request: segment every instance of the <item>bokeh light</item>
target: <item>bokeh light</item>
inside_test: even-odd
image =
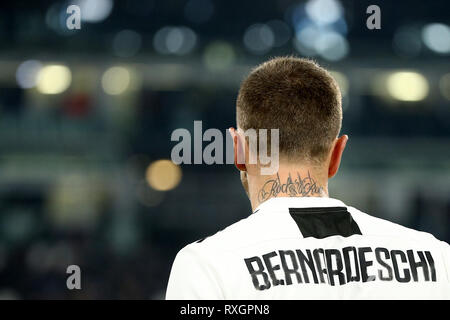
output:
[[[39,70],[37,78],[37,87],[38,91],[44,94],[58,94],[63,92],[70,86],[72,77],[70,69],[68,67],[61,65],[48,65]]]
[[[347,30],[347,25],[343,13],[343,8],[340,2],[336,0],[310,0],[304,4],[296,5],[291,14],[291,19],[295,32],[295,37],[293,40],[293,46],[298,52],[305,56],[314,56],[318,55],[323,58],[330,61],[337,61],[343,59],[348,55],[350,48],[349,44],[346,38]]]
[[[32,88],[36,86],[39,72],[43,67],[42,63],[36,60],[27,60],[20,64],[16,72],[16,79],[17,83],[21,88],[26,89]]]
[[[165,159],[155,161],[149,165],[146,171],[146,180],[149,186],[156,190],[161,191],[167,191],[173,189],[180,183],[182,175],[181,167],[175,165],[172,161]]]
[[[317,26],[313,25],[309,25],[302,28],[300,28],[296,33],[296,37],[301,44],[305,47],[314,50],[314,46],[317,40],[320,35],[320,30]]]
[[[274,35],[274,39],[273,46],[276,47],[280,47],[287,43],[290,39],[292,34],[292,32],[289,26],[284,22],[280,20],[272,20],[267,23],[267,25],[272,31]]]
[[[226,42],[221,41],[217,41],[208,45],[205,50],[203,57],[203,61],[208,69],[214,71],[219,71],[228,69],[235,61],[235,53],[232,45]]]
[[[243,39],[244,44],[247,49],[251,52],[255,54],[262,54],[266,53],[273,47],[275,42],[275,38],[274,34],[272,30],[268,25],[262,24],[254,24],[249,27],[245,32]]]
[[[420,36],[420,31],[417,27],[409,26],[403,26],[398,29],[395,33],[393,39],[393,47],[397,54],[401,56],[410,57],[414,57],[420,54],[422,47],[422,42]]]
[[[337,21],[342,17],[343,11],[342,7],[339,1],[333,0],[309,0],[305,6],[305,10],[310,19],[314,21],[317,25],[324,25],[331,24]]]
[[[349,46],[347,40],[340,34],[333,31],[329,31],[331,32],[321,33],[319,37],[316,39],[314,47],[318,54],[327,60],[334,61],[340,60],[344,58],[348,54],[349,50]]]
[[[140,34],[132,30],[122,30],[116,34],[113,40],[113,50],[115,54],[120,57],[124,57],[125,58],[134,56],[138,52],[141,47],[142,43],[142,38]]]
[[[425,26],[422,31],[422,37],[423,41],[428,48],[433,51],[440,54],[446,54],[450,53],[450,27],[444,24],[438,23],[433,23]]]
[[[416,72],[403,71],[401,72],[395,72],[388,76],[387,81],[387,89],[390,96],[397,100],[404,101],[419,101],[424,99],[428,95],[429,87],[427,79],[421,74]]]
[[[184,55],[190,53],[194,48],[197,42],[197,37],[194,31],[187,27],[169,27],[164,27],[157,31],[153,39],[153,45],[155,49],[158,53],[165,54],[169,54]]]
[[[130,82],[130,72],[126,68],[122,67],[116,67],[112,67],[105,71],[102,77],[102,86],[105,92],[106,93],[112,95],[118,95],[124,93],[128,89]]]
[[[100,22],[104,20],[111,14],[113,7],[113,0],[78,0],[73,3],[79,6],[81,11],[81,20],[84,21],[93,23]]]

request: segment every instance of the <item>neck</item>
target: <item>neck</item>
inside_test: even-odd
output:
[[[275,175],[268,176],[266,175],[248,175],[248,191],[253,211],[262,203],[272,198],[283,197],[328,197],[328,173],[322,169],[315,168],[281,167]]]

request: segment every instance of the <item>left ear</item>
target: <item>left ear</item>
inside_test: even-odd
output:
[[[229,131],[230,134],[233,139],[234,151],[234,162],[237,169],[242,172],[243,171],[247,171],[246,165],[242,162],[245,162],[245,158],[244,151],[245,149],[240,138],[239,139],[238,135],[236,131],[237,130],[230,126]]]
[[[346,144],[348,140],[348,136],[346,135],[340,136],[342,137],[336,139],[331,152],[331,156],[329,164],[328,173],[328,178],[330,178],[334,176],[337,172],[339,168],[343,152],[345,148]]]

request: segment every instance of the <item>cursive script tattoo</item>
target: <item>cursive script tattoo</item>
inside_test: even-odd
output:
[[[323,194],[323,188],[317,185],[315,180],[311,176],[308,170],[308,175],[305,177],[303,179],[297,171],[297,178],[292,179],[290,172],[285,183],[281,183],[278,173],[276,178],[266,181],[261,189],[258,194],[258,200],[260,203],[266,200],[271,197],[277,197],[280,193],[286,195],[290,197],[296,197],[300,196],[305,197]]]

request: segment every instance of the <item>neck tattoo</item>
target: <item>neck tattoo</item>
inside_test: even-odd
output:
[[[308,175],[302,179],[301,175],[297,171],[296,178],[293,180],[290,172],[285,183],[281,183],[281,181],[278,172],[276,178],[271,179],[266,181],[258,193],[258,199],[259,203],[260,203],[272,197],[276,197],[280,195],[280,194],[291,197],[306,197],[318,195],[322,195],[324,191],[322,186],[317,185],[316,181],[310,175],[308,170]]]

